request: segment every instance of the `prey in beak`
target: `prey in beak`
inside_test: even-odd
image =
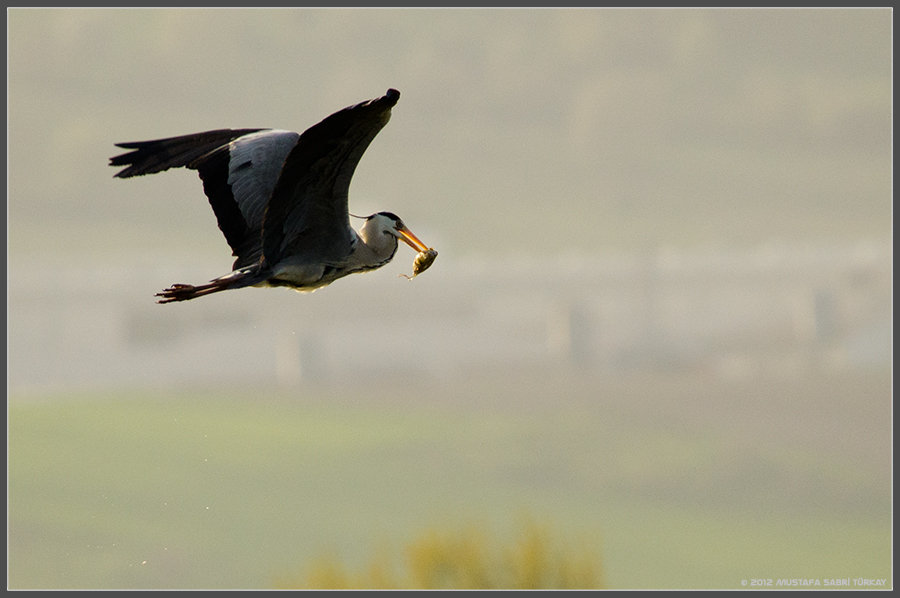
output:
[[[436,250],[428,247],[417,238],[402,222],[398,222],[396,228],[399,238],[418,252],[413,265],[413,275],[409,276],[402,274],[399,275],[411,280],[431,266],[438,254]]]
[[[408,276],[401,274],[410,280],[430,267],[438,255],[437,251],[427,246],[413,233],[405,225],[401,219],[391,212],[380,212],[366,218],[366,223],[359,232],[364,241],[372,236],[383,234],[391,235],[407,244],[417,252],[413,267],[413,276]],[[396,250],[395,245],[390,251]],[[385,262],[390,260],[389,256]]]

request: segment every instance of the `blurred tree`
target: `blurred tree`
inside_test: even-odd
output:
[[[277,583],[279,588],[359,589],[407,588],[414,589],[582,589],[603,587],[599,557],[584,545],[575,550],[561,545],[546,526],[539,525],[526,517],[512,544],[507,545],[498,539],[489,537],[483,530],[471,526],[458,530],[427,529],[404,548],[405,566],[398,574],[388,547],[383,545],[376,550],[367,568],[357,572],[349,571],[335,553],[320,556],[307,569],[301,581],[287,580]]]

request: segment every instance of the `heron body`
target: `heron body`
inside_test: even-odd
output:
[[[197,171],[221,229],[236,258],[232,272],[199,286],[178,283],[158,294],[160,303],[186,300],[221,291],[252,286],[283,286],[310,292],[349,274],[377,269],[392,260],[401,239],[419,252],[429,250],[392,212],[379,212],[368,217],[358,232],[349,225],[348,191],[355,168],[369,144],[390,119],[391,109],[399,100],[399,92],[390,88],[384,96],[349,107],[333,114],[301,134],[289,131],[268,129],[223,129],[157,140],[115,144],[131,152],[110,158],[110,166],[126,166],[114,176],[123,178],[160,172],[181,166]]]

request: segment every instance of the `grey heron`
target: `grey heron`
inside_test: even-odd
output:
[[[198,171],[205,192],[222,231],[236,258],[231,272],[202,285],[175,284],[156,295],[161,303],[187,300],[225,290],[254,286],[283,286],[310,292],[349,274],[377,269],[392,261],[400,239],[421,254],[427,252],[428,266],[437,254],[420,241],[393,212],[381,212],[368,216],[358,232],[349,225],[348,190],[355,168],[371,141],[389,120],[400,93],[390,88],[385,95],[338,111],[300,134],[291,131],[268,129],[223,129],[163,139],[115,144],[132,151],[110,158],[110,166],[127,166],[113,176],[127,178],[182,167]]]

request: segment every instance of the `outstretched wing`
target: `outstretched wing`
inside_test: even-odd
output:
[[[170,168],[183,167],[197,170],[203,182],[204,191],[216,216],[219,227],[237,257],[233,268],[237,269],[258,262],[262,253],[262,223],[268,201],[272,194],[285,159],[301,136],[295,132],[261,129],[225,129],[158,140],[116,144],[132,152],[111,158],[110,166],[129,166],[116,174],[118,178],[161,172]]]
[[[390,119],[391,109],[399,99],[399,92],[390,88],[385,96],[346,108],[328,117],[302,134],[286,159],[263,219],[263,253],[268,264],[275,264],[288,256],[300,263],[339,263],[351,252],[351,231],[348,212],[348,190],[355,168],[369,144]]]

